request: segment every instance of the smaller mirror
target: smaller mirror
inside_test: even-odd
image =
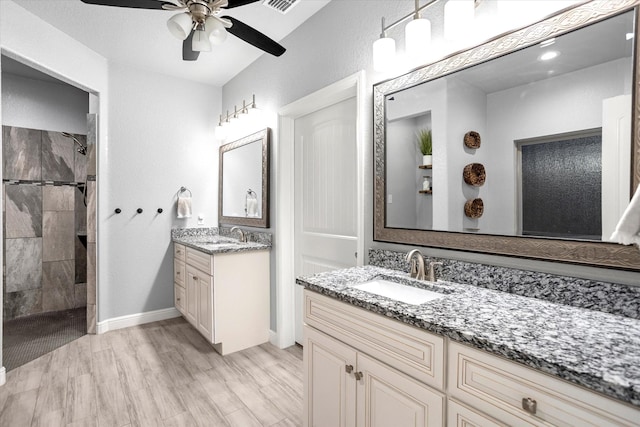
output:
[[[270,129],[266,129],[220,147],[219,158],[219,192],[218,213],[219,223],[269,228],[269,139]]]

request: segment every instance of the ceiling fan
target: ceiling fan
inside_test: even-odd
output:
[[[256,2],[261,0],[81,0],[83,3],[97,5],[144,9],[153,9],[177,11],[182,11],[169,19],[167,25],[171,34],[183,41],[183,61],[196,61],[201,51],[211,51],[211,45],[219,45],[226,40],[227,32],[262,50],[275,56],[281,56],[286,49],[270,38],[248,25],[230,16],[220,16],[223,10],[235,8]]]

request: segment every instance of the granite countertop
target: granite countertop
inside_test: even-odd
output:
[[[563,305],[474,286],[441,281],[435,283],[421,282],[408,278],[407,273],[373,266],[363,266],[297,278],[296,282],[310,290],[386,316],[509,359],[634,405],[640,407],[640,320],[611,314]],[[385,276],[394,280],[445,293],[442,297],[417,306],[404,303],[355,289],[349,286]]]
[[[187,246],[209,254],[228,253],[272,249],[270,244],[254,242],[241,242],[237,239],[218,235],[196,235],[194,236],[188,236],[174,237],[172,242]]]

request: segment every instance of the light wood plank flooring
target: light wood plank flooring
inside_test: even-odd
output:
[[[87,335],[8,373],[6,384],[0,388],[0,426],[66,426],[70,427],[179,426],[269,426],[286,427],[302,425],[302,351],[299,346],[281,350],[267,343],[222,358],[182,317],[109,332],[101,335]]]

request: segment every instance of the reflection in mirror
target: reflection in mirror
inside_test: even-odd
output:
[[[635,21],[640,0],[625,0],[618,2],[587,1],[530,26],[496,38],[406,74],[374,85],[374,241],[380,241],[640,271],[640,254],[637,249],[606,242],[630,200],[630,193],[640,184],[639,79]],[[427,166],[418,147],[417,132],[430,129],[432,137],[432,165]]]
[[[385,227],[505,235],[527,235],[590,240],[608,239],[629,200],[633,63],[634,12],[630,11],[566,34],[545,40],[527,48],[415,86],[386,94],[384,98],[385,162]],[[425,166],[419,147],[417,133],[425,129],[432,131],[433,166]],[[463,170],[469,163],[479,163],[486,169],[486,183],[471,185],[463,181]],[[481,218],[469,218],[464,210],[465,201],[483,199],[484,208]],[[470,148],[463,143],[464,134],[476,131],[481,137],[480,148]],[[431,191],[424,191],[424,180],[429,181]]]
[[[261,131],[220,147],[219,196],[219,223],[244,225],[268,228],[268,199],[269,129]]]

